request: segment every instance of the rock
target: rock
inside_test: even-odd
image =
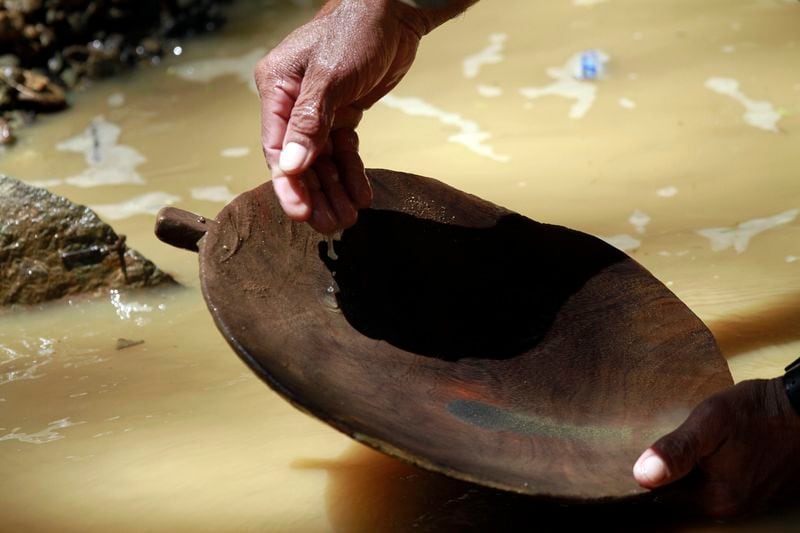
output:
[[[135,346],[143,344],[146,341],[142,340],[134,340],[122,338],[118,338],[116,344],[116,350],[121,350],[129,348]]]
[[[10,145],[14,143],[16,139],[10,126],[8,122],[4,119],[0,117],[0,146],[5,145]]]
[[[73,203],[44,189],[34,187],[0,174],[0,307],[15,304],[34,304],[82,293],[95,293],[114,288],[137,288],[176,284],[173,278],[162,271],[136,251],[126,247],[124,236],[119,236],[90,209]]]
[[[28,72],[44,72],[50,82],[44,88],[34,89],[27,81],[41,87],[41,80],[0,79],[0,110],[56,111],[67,107],[63,89],[79,86],[83,80],[112,76],[138,64],[158,64],[162,55],[173,48],[163,46],[169,39],[210,31],[220,26],[224,20],[220,5],[231,0],[0,0],[0,72],[7,67]]]
[[[40,111],[55,111],[67,107],[66,96],[63,90],[46,76],[40,73],[15,67],[0,67],[0,109],[14,108],[29,109]]]

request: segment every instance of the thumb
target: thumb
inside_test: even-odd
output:
[[[660,439],[643,453],[636,462],[633,468],[634,479],[643,487],[652,489],[674,482],[689,474],[702,459],[714,453],[724,438],[724,426],[713,402],[707,400],[696,408],[685,422],[675,430]]]
[[[322,151],[328,139],[335,112],[331,84],[323,79],[324,75],[316,74],[309,70],[303,79],[299,95],[295,102],[290,115],[279,160],[280,170],[289,175],[297,175],[307,170]]]

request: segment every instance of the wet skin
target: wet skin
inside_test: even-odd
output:
[[[296,221],[308,221],[313,228],[326,234],[351,226],[357,220],[357,210],[371,204],[371,191],[358,150],[358,137],[355,131],[363,112],[397,85],[412,65],[421,37],[443,22],[465,9],[472,1],[435,2],[435,7],[419,8],[394,0],[338,0],[327,3],[310,22],[296,30],[259,63],[254,73],[262,104],[262,144],[276,192],[287,215]]]

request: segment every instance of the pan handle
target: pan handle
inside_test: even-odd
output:
[[[209,222],[206,218],[184,210],[173,207],[164,207],[158,213],[155,228],[155,233],[158,239],[175,247],[198,252],[198,241],[205,235],[209,228]]]

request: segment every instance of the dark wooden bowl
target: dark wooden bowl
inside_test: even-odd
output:
[[[615,500],[643,493],[631,476],[633,462],[656,438],[674,428],[699,401],[733,382],[710,331],[676,296],[633,259],[593,236],[559,226],[542,224],[428,178],[384,170],[369,170],[375,193],[373,208],[361,211],[358,223],[344,233],[331,260],[325,237],[284,217],[269,183],[237,197],[212,221],[170,208],[160,213],[157,232],[164,241],[199,252],[203,293],[217,325],[234,350],[265,382],[295,406],[376,449],[431,470],[495,488],[562,500]]]

